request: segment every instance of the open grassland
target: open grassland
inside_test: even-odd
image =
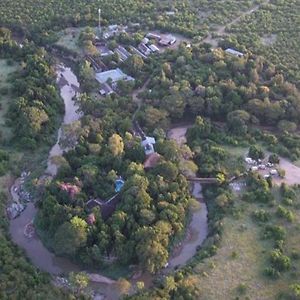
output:
[[[291,259],[292,266],[290,271],[283,273],[279,279],[270,279],[264,275],[264,270],[269,264],[269,255],[274,246],[274,241],[262,239],[264,224],[259,224],[251,217],[254,211],[263,208],[271,214],[271,218],[268,224],[275,224],[284,227],[287,233],[284,243],[283,250],[287,256],[292,257],[291,253],[299,253],[300,238],[299,234],[300,222],[300,212],[298,208],[299,198],[291,209],[289,208],[293,213],[295,217],[293,222],[288,222],[278,217],[276,213],[278,205],[283,203],[280,199],[278,188],[272,190],[275,195],[275,202],[268,205],[264,205],[256,203],[248,203],[236,198],[233,212],[224,219],[224,233],[222,239],[221,246],[216,255],[199,264],[194,270],[200,279],[201,285],[201,299],[211,300],[216,299],[242,299],[275,299],[280,295],[285,294],[289,289],[290,285],[299,282],[300,259]]]
[[[5,124],[5,115],[7,112],[9,106],[9,102],[12,101],[12,97],[10,89],[10,78],[11,74],[12,74],[18,70],[18,65],[16,64],[12,64],[8,63],[8,61],[4,59],[0,59],[0,128],[2,135],[3,138],[8,138],[10,135],[10,128],[8,128]]]

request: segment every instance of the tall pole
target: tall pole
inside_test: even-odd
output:
[[[101,10],[99,7],[98,12],[98,23],[99,37],[101,36]]]

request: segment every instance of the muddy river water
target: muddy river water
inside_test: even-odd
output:
[[[24,229],[27,224],[33,221],[37,211],[33,203],[29,203],[26,208],[19,217],[10,221],[10,225],[9,229],[12,240],[19,246],[24,249],[28,257],[36,267],[53,275],[57,275],[66,274],[72,271],[80,271],[80,268],[65,258],[58,257],[48,250],[43,244],[36,234],[30,239],[24,235]],[[207,235],[207,209],[205,204],[202,200],[201,185],[198,183],[194,183],[192,193],[197,200],[201,202],[201,209],[193,213],[188,230],[189,234],[187,238],[183,240],[180,249],[170,259],[168,268],[170,271],[176,266],[184,265],[189,259],[195,255],[197,247],[202,244]],[[62,125],[69,124],[79,119],[82,115],[79,111],[74,99],[79,87],[78,81],[71,69],[60,65],[57,69],[57,79],[60,89],[60,93],[65,105],[65,115]],[[50,151],[45,175],[54,177],[57,172],[57,167],[52,160],[53,157],[62,155],[64,150],[60,146],[59,141],[61,137],[62,127],[58,131],[57,141]],[[115,297],[110,297],[110,290],[113,289],[111,285],[114,281],[99,274],[90,274],[92,278],[97,278],[98,283],[97,286],[93,286],[96,290],[100,290],[102,294],[106,295],[108,299],[115,299]],[[186,140],[184,138],[187,128],[183,127],[179,127],[171,132],[170,138],[174,138],[178,143],[182,143]],[[14,188],[19,184],[20,180],[18,178],[11,190],[11,194],[14,200],[18,202],[18,194],[14,192]],[[178,140],[176,134],[180,136]],[[143,276],[138,279],[143,280]]]

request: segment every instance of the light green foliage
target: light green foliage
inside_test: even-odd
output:
[[[118,156],[122,154],[124,150],[124,145],[123,140],[121,136],[117,134],[114,134],[110,137],[109,142],[109,147],[111,152],[113,156]]]

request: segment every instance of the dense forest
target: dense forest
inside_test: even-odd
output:
[[[32,1],[21,1],[17,7],[9,0],[1,1],[0,25],[11,27],[21,34],[33,34],[37,40],[48,39],[48,30],[52,31],[71,26],[77,26],[97,24],[98,18],[98,7],[102,10],[102,25],[118,23],[138,22],[146,26],[169,30],[182,33],[191,36],[199,35],[204,36],[208,28],[212,24],[223,24],[238,15],[238,12],[248,9],[252,4],[260,1],[245,1],[227,0],[221,3],[212,1],[200,0],[202,1],[158,1],[154,0],[150,1],[114,1],[116,2],[93,0],[87,4],[86,1],[59,1],[61,2],[46,0]],[[175,14],[169,15],[165,13],[173,10]]]
[[[229,44],[236,46],[244,46],[256,53],[261,54],[275,64],[281,67],[284,72],[292,78],[295,78],[295,82],[299,84],[300,79],[299,66],[299,46],[300,40],[299,36],[300,20],[299,12],[300,6],[299,1],[282,1],[272,0],[269,4],[262,7],[261,9],[245,18],[239,23],[229,28],[228,31],[232,34],[226,39]]]
[[[79,143],[74,150],[70,151],[64,156],[65,160],[56,179],[48,188],[39,205],[40,209],[36,223],[47,235],[52,241],[52,247],[58,253],[76,258],[90,266],[101,266],[104,257],[108,255],[115,256],[122,263],[138,262],[151,272],[155,272],[167,263],[170,243],[175,237],[183,233],[187,210],[190,202],[187,180],[179,172],[179,162],[182,150],[163,138],[157,140],[156,148],[160,156],[159,163],[147,172],[143,171],[145,156],[140,137],[135,137],[130,133],[131,128],[130,109],[135,107],[128,98],[109,99],[103,102],[93,101],[89,96],[81,96],[82,107],[86,114],[82,120],[81,129],[77,131]],[[91,212],[87,207],[87,201],[91,199],[108,199],[114,195],[114,185],[119,176],[123,177],[125,184],[120,194],[116,210],[105,223],[98,208],[94,208],[92,216],[95,218],[89,227],[86,221]],[[71,184],[77,192],[71,194],[61,188],[62,184]],[[106,207],[100,207],[105,211]]]
[[[8,119],[8,123],[13,129],[14,139],[19,142],[22,146],[33,150],[39,143],[51,140],[51,133],[53,133],[57,125],[58,115],[64,111],[55,84],[55,73],[49,57],[43,48],[38,48],[32,43],[28,42],[21,46],[11,38],[11,32],[3,27],[0,31],[0,57],[17,61],[21,64],[22,70],[13,76],[11,89],[15,100],[9,104]],[[7,93],[6,89],[1,91],[3,94]]]
[[[202,46],[195,46],[191,49],[183,45],[177,51],[167,52],[163,55],[151,61],[152,76],[147,90],[141,95],[144,99],[142,108],[137,117],[144,126],[150,130],[160,128],[167,129],[170,123],[179,121],[183,118],[200,115],[209,118],[225,130],[226,136],[221,132],[219,139],[226,143],[233,144],[246,139],[263,140],[269,145],[270,151],[278,152],[284,156],[288,156],[294,160],[298,159],[299,135],[295,132],[299,123],[300,93],[296,86],[286,80],[280,69],[260,56],[249,53],[245,53],[244,57],[240,58],[233,57],[225,53],[222,49],[210,50]],[[266,134],[256,130],[265,126],[270,126],[277,129],[275,136],[271,133]],[[211,136],[212,132],[208,131],[206,138]]]

